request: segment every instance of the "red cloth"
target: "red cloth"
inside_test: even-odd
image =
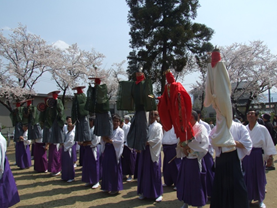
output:
[[[58,98],[58,93],[54,92],[53,91],[52,96],[55,100],[56,99]]]
[[[170,84],[172,83],[175,82],[175,79],[172,73],[171,72],[167,72],[169,73],[166,73],[166,79],[169,85]]]
[[[212,67],[216,67],[215,66],[221,59],[220,53],[218,51],[214,51],[213,53],[212,51],[212,59],[211,63]]]
[[[99,78],[95,78],[95,84],[100,85],[101,81]]]
[[[77,94],[82,94],[83,92],[82,88],[81,87],[77,87]]]
[[[31,105],[32,104],[32,100],[28,100],[27,103],[27,107]]]
[[[138,84],[142,81],[145,79],[143,78],[145,78],[143,74],[141,76],[137,76],[136,78],[136,82],[134,83]]]
[[[166,78],[170,80],[167,81],[174,81],[166,85],[163,94],[159,99],[158,109],[161,122],[163,127],[166,131],[170,130],[173,125],[175,132],[176,136],[180,138],[180,142],[188,141],[194,137],[194,133],[190,121],[192,109],[192,105],[190,96],[184,88],[181,83],[176,82],[173,76],[170,72],[166,74]]]
[[[20,107],[20,103],[17,102],[16,105],[16,107]]]

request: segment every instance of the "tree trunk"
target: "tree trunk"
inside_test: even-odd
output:
[[[250,92],[250,94],[246,104],[244,115],[244,118],[246,118],[247,113],[253,100],[255,97],[256,96],[252,94],[254,93]]]
[[[65,95],[68,87],[66,87],[63,91],[62,99],[62,103],[65,109]]]
[[[4,102],[0,100],[0,103],[10,111],[8,112],[12,112],[12,108],[9,102],[8,103],[7,105],[5,102]]]
[[[163,74],[163,70],[161,73],[162,73],[162,78],[160,79],[161,89],[161,96],[163,94],[165,85],[165,75]]]

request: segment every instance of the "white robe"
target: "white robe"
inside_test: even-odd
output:
[[[74,139],[75,137],[75,131],[71,130],[73,131],[67,132],[64,144],[64,152],[68,151],[70,156],[71,158],[72,156],[72,147],[75,143]]]
[[[0,179],[1,179],[4,172],[5,164],[5,160],[7,145],[6,139],[2,136],[1,131],[0,133]]]
[[[124,141],[127,146],[128,146],[127,141],[127,136],[130,129],[130,125],[124,123],[122,128],[124,132]]]
[[[154,123],[150,124],[148,134],[148,140],[150,152],[152,162],[158,162],[159,160],[160,155],[161,151],[162,145],[163,132],[162,125],[155,121]]]
[[[193,159],[197,158],[200,170],[202,170],[202,166],[201,161],[203,157],[207,154],[209,146],[209,139],[208,134],[206,129],[203,125],[196,122],[193,127],[193,130],[195,134],[194,138],[196,138],[187,144],[190,147],[191,151],[186,157],[184,153],[182,147],[178,146],[177,149],[177,157],[180,158],[187,157],[189,159]]]
[[[43,138],[42,137],[37,139],[34,141],[37,143],[43,143]],[[43,135],[43,127],[40,132],[40,135]]]
[[[231,94],[231,86],[228,73],[226,68],[223,62],[219,61],[213,69],[210,63],[208,65],[207,80],[206,84],[204,106],[209,107],[212,103],[212,107],[216,110],[216,125],[213,132],[211,132],[212,146],[224,147],[222,149],[223,152],[227,152],[231,151],[235,149],[235,141],[232,136],[229,130],[231,126],[232,122],[232,108],[230,96]]]
[[[31,144],[31,140],[28,140],[28,130],[26,130],[23,134],[23,142],[25,146],[26,148],[26,146]]]
[[[198,123],[204,126],[205,126],[205,127],[207,131],[208,135],[210,135],[211,131],[211,129],[210,125],[206,122],[205,122],[200,119],[199,118],[199,122]],[[211,138],[209,137],[209,147],[208,152],[209,152],[212,157],[214,153],[214,150],[211,144]]]
[[[117,161],[119,163],[121,155],[122,155],[124,144],[124,132],[119,126],[117,129],[113,130],[112,137],[111,136],[112,143],[114,147],[116,155]],[[101,149],[102,153],[104,152],[105,148],[105,144],[102,139],[101,142]]]
[[[97,160],[97,146],[100,142],[101,138],[100,136],[96,136],[94,133],[94,125],[91,129],[90,127],[90,134],[92,139],[90,147],[91,147],[95,160],[96,162]]]
[[[164,131],[163,133],[162,144],[171,145],[176,144],[178,141],[178,139],[175,133],[173,125],[172,128],[168,131]]]
[[[252,146],[252,142],[249,134],[246,127],[240,123],[236,122],[233,121],[231,126],[230,131],[235,141],[238,141],[243,144],[245,148],[237,148],[237,151],[238,157],[241,161],[247,154],[248,156],[251,152]],[[216,156],[219,157],[221,153],[221,148],[219,147],[214,146],[215,152],[216,152]]]
[[[253,145],[254,148],[262,148],[264,152],[263,156],[263,160],[266,162],[270,155],[276,155],[276,149],[274,145],[270,134],[265,126],[261,125],[257,122],[256,123],[253,129],[251,131],[248,124],[247,127],[246,127],[250,135]]]
[[[210,134],[211,130],[211,129],[210,125],[206,122],[200,119],[199,119],[198,123],[204,125],[207,131],[208,135]]]

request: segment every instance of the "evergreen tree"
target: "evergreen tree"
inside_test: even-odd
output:
[[[211,38],[213,33],[212,29],[203,24],[195,23],[193,21],[196,17],[199,5],[198,0],[126,0],[127,3],[130,9],[128,15],[128,21],[131,27],[129,33],[131,37],[130,41],[130,45],[133,50],[128,56],[129,62],[128,72],[131,73],[135,71],[138,64],[142,65],[144,72],[153,79],[153,81],[159,80],[161,85],[161,92],[162,94],[165,83],[165,78],[163,72],[170,68],[178,72],[182,71],[192,56],[202,54],[210,49],[208,42]]]

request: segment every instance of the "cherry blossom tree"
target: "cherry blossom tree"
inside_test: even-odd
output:
[[[261,41],[253,41],[248,44],[241,44],[235,43],[229,46],[221,48],[222,59],[226,61],[226,67],[229,73],[231,84],[232,82],[232,102],[236,110],[237,106],[236,101],[242,98],[246,98],[247,100],[245,112],[241,116],[245,116],[245,115],[249,108],[252,101],[264,92],[270,88],[277,85],[276,79],[277,67],[277,56],[272,54],[266,45]]]
[[[268,48],[263,42],[258,40],[259,41],[254,41],[248,43],[250,44],[235,43],[229,46],[223,47],[219,47],[221,54],[222,58],[229,73],[230,80],[232,87],[232,92],[231,99],[234,109],[237,109],[237,100],[242,99],[242,98],[247,99],[245,111],[239,115],[244,117],[249,108],[251,102],[263,93],[272,87],[277,87],[276,72],[277,74],[277,56],[272,54]],[[201,75],[197,84],[193,86],[196,91],[204,93],[205,79],[206,74],[205,70],[201,71]],[[203,95],[201,98],[204,99]]]
[[[1,30],[0,35],[0,56],[2,60],[1,65],[1,69],[0,78],[1,82],[0,87],[0,103],[4,105],[11,112],[13,107],[12,100],[21,100],[29,97],[27,96],[35,95],[34,86],[38,81],[41,76],[47,71],[49,71],[48,63],[53,59],[53,48],[49,45],[40,37],[27,31],[27,27],[20,24],[19,23],[19,27],[11,30],[11,34],[6,38],[3,34]]]
[[[123,61],[119,63],[114,63],[110,69],[106,71],[106,78],[102,81],[107,84],[108,92],[108,98],[113,100],[114,101],[116,100],[119,84],[120,81],[127,80],[128,78],[126,71],[126,70],[124,67],[125,61]]]
[[[200,105],[196,106],[193,106],[196,108],[201,110],[201,111],[203,110],[204,96],[206,82],[207,66],[209,62],[210,64],[210,54],[211,53],[207,52],[195,57],[195,66],[198,70],[200,73],[197,80],[195,80],[195,84],[193,84],[193,90],[189,93],[191,93],[198,96],[196,97],[195,98],[199,100],[199,102],[195,102]],[[214,48],[212,47],[214,46],[210,45],[210,49]]]
[[[79,85],[83,85],[89,83],[88,76],[95,76],[102,73],[100,68],[104,57],[104,55],[93,50],[89,51],[81,50],[77,44],[73,44],[67,48],[68,49],[63,50],[56,48],[56,59],[50,63],[51,69],[52,77],[56,83],[59,89],[63,92],[62,101],[64,104],[64,99],[68,90],[70,93],[70,89]]]

